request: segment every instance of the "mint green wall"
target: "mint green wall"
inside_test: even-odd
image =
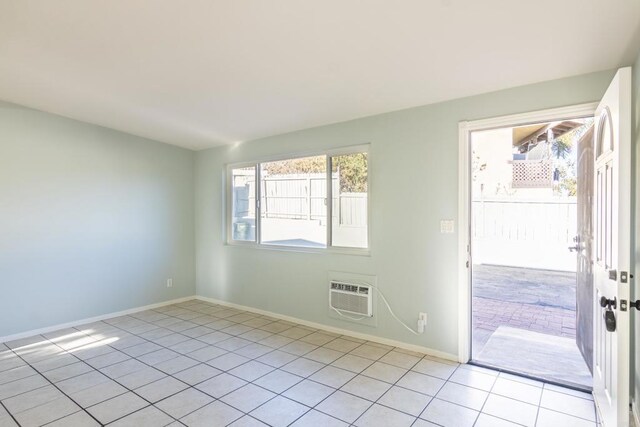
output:
[[[457,262],[458,234],[439,234],[440,219],[457,218],[458,178],[458,122],[594,101],[602,96],[614,73],[607,71],[512,89],[276,136],[230,146],[201,151],[196,154],[196,274],[198,294],[316,322],[424,346],[451,354],[457,354]],[[370,142],[371,226],[371,256],[297,253],[224,245],[224,164],[259,159],[266,156],[320,150]],[[328,270],[377,275],[379,287],[384,291],[396,314],[412,324],[420,311],[426,311],[429,317],[426,333],[418,337],[411,335],[392,319],[381,304],[377,309],[378,326],[374,328],[333,319],[327,315],[327,274]]]
[[[194,269],[194,152],[11,104],[0,102],[0,337],[194,294],[195,290]],[[166,288],[166,277],[174,278],[174,288]]]
[[[187,150],[6,103],[0,103],[0,305],[0,337],[21,332],[194,294],[217,298],[307,320],[433,348],[451,354],[457,353],[457,234],[439,234],[439,219],[457,217],[458,159],[458,122],[598,100],[614,74],[607,71],[441,103],[194,153]],[[371,256],[296,253],[227,246],[223,244],[224,216],[224,164],[275,155],[319,150],[365,143],[371,143]],[[409,334],[389,316],[382,306],[377,307],[378,326],[374,328],[336,320],[327,315],[327,274],[329,270],[378,275],[378,284],[399,316],[412,323],[420,310],[430,314],[426,333],[418,338]],[[165,288],[166,277],[174,278],[174,288]]]

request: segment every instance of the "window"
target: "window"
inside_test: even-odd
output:
[[[327,189],[326,182],[327,178],[326,169],[327,160],[325,156],[308,157],[264,163],[260,164],[260,216],[261,220],[260,231],[260,243],[288,246],[315,247],[327,247],[327,210],[326,205]]]
[[[368,154],[364,148],[332,153],[229,167],[229,189],[230,211],[228,217],[229,239],[231,243],[249,243],[263,245],[305,248],[320,248],[335,247],[368,249]]]
[[[364,248],[368,247],[368,230],[367,223],[368,204],[367,153],[362,152],[335,156],[331,157],[332,173],[332,242],[333,246]]]
[[[233,240],[242,241],[255,241],[256,231],[255,212],[256,206],[255,201],[256,167],[248,167],[233,169],[231,181],[233,213],[232,222],[232,235]]]

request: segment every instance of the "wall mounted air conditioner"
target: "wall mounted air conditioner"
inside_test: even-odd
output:
[[[330,281],[329,298],[330,307],[341,312],[354,314],[369,317],[373,317],[372,308],[372,288],[366,285],[336,281]]]

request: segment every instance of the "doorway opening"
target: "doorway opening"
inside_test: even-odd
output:
[[[471,316],[471,362],[477,364],[542,380],[590,391],[592,384],[591,366],[593,341],[591,260],[593,171],[593,117],[579,117],[472,131],[469,140],[469,189]]]

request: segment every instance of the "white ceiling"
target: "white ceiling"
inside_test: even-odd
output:
[[[530,83],[629,65],[640,49],[640,0],[399,0],[58,0],[54,1],[0,0],[0,99],[193,149],[241,141]]]

